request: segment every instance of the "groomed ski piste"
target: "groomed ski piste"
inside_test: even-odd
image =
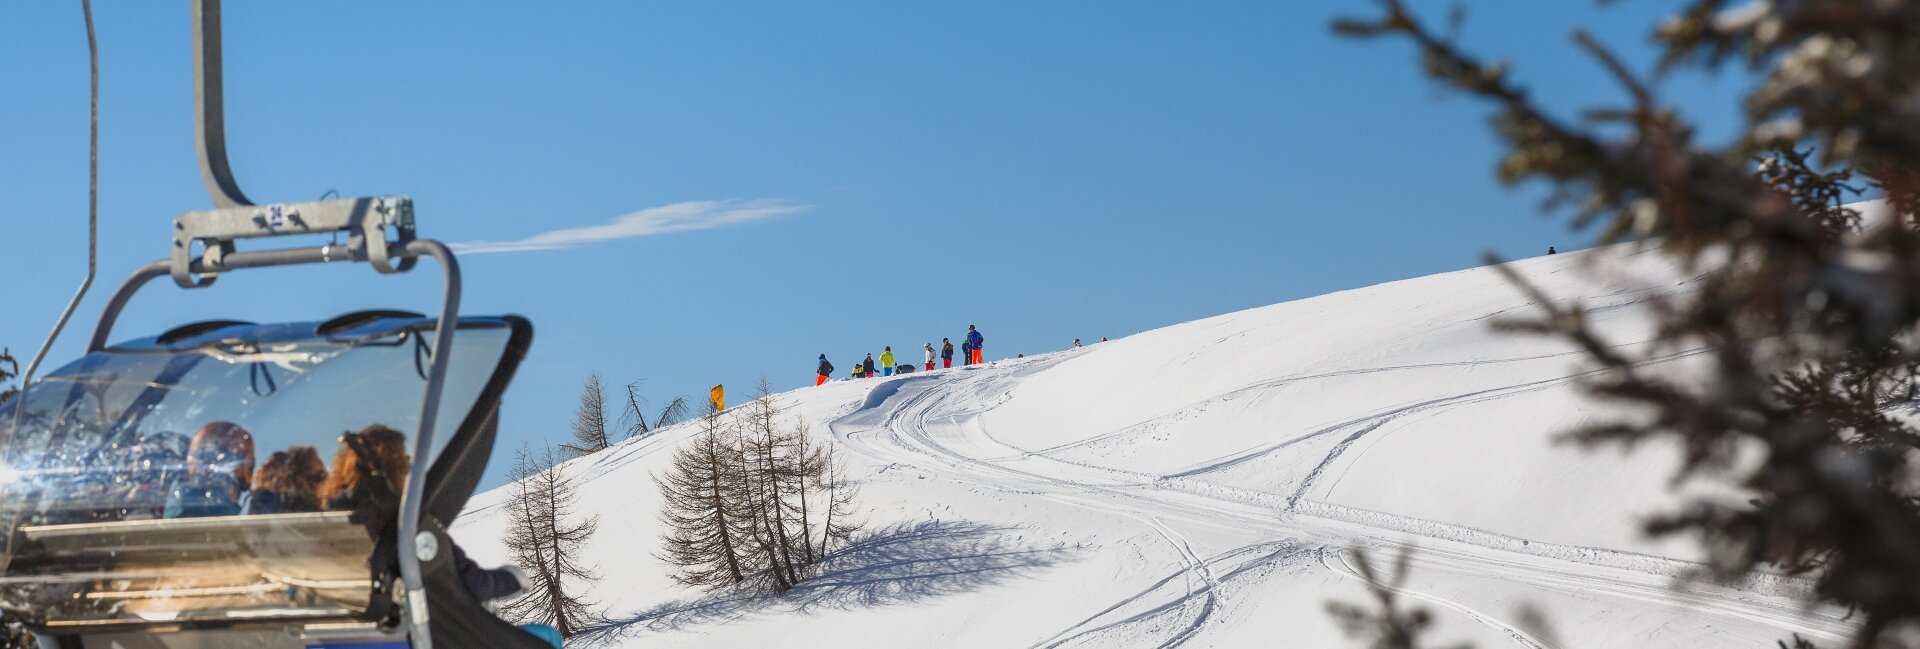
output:
[[[1351,647],[1325,604],[1368,601],[1348,549],[1363,547],[1386,565],[1402,547],[1414,547],[1404,594],[1436,615],[1435,641],[1469,641],[1480,647],[1762,647],[1793,634],[1832,644],[1852,628],[1841,611],[1805,607],[1805,580],[1769,575],[1735,586],[1689,582],[1698,555],[1691,539],[1649,540],[1638,529],[1643,518],[1681,501],[1668,487],[1679,454],[1665,445],[1585,449],[1560,441],[1559,433],[1617,413],[1584,397],[1575,382],[1588,368],[1568,342],[1494,331],[1491,321],[1530,314],[1530,302],[1493,268],[1478,268],[1352,290],[1184,323],[1077,349],[899,377],[835,382],[779,394],[778,404],[838,447],[860,489],[866,532],[793,592],[773,599],[676,586],[657,552],[660,503],[652,479],[695,428],[679,425],[562,466],[578,487],[580,511],[601,517],[586,558],[603,576],[587,593],[607,617],[571,647]],[[1612,341],[1634,348],[1651,338],[1650,298],[1689,290],[1689,279],[1655,250],[1622,245],[1510,263],[1556,300],[1581,300]],[[502,489],[477,495],[452,532],[482,564],[504,562]],[[1656,362],[1674,372],[1696,371],[1699,349],[1661,352]],[[1691,484],[1687,494],[1738,497],[1710,484]]]

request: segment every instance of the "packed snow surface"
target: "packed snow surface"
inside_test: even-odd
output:
[[[1849,633],[1842,613],[1800,605],[1803,581],[1771,576],[1733,587],[1682,580],[1698,566],[1691,541],[1643,538],[1639,521],[1680,501],[1668,488],[1678,453],[1664,446],[1584,449],[1558,440],[1558,432],[1620,413],[1583,397],[1576,382],[1588,368],[1567,342],[1493,331],[1492,321],[1528,315],[1533,305],[1493,268],[1479,268],[1369,287],[1188,322],[1077,349],[899,377],[832,382],[775,396],[781,407],[839,447],[861,489],[866,531],[793,592],[771,599],[677,587],[657,557],[659,500],[652,480],[694,428],[675,427],[563,465],[578,486],[580,511],[600,516],[600,529],[585,556],[604,576],[587,591],[607,618],[569,647],[1354,647],[1326,612],[1327,601],[1366,602],[1350,548],[1364,548],[1383,563],[1413,547],[1404,594],[1437,615],[1436,640],[1469,641],[1480,647],[1762,647],[1795,633],[1829,644]],[[1635,349],[1651,337],[1650,299],[1689,290],[1689,280],[1653,250],[1617,246],[1510,263],[1557,301],[1583,303],[1614,343]],[[453,533],[477,560],[502,563],[503,489],[477,495]],[[1693,371],[1697,349],[1657,353],[1654,362],[1676,372]]]

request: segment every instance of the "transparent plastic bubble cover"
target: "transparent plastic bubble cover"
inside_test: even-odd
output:
[[[0,579],[0,607],[24,612],[46,624],[158,623],[256,618],[352,616],[366,609],[370,592],[368,533],[349,517],[396,501],[411,461],[432,462],[468,415],[500,364],[512,333],[510,321],[494,318],[463,318],[454,340],[429,458],[411,458],[433,345],[432,319],[400,318],[350,330],[316,334],[314,324],[232,325],[178,340],[147,338],[96,352],[51,373],[0,407],[0,524],[7,533]]]

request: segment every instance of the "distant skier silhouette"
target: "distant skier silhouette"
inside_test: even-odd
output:
[[[1547,253],[1549,255],[1553,255],[1557,254],[1557,249],[1553,246],[1549,246]]]

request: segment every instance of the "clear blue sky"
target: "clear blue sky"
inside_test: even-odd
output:
[[[583,378],[598,369],[615,385],[640,378],[655,403],[720,382],[742,391],[764,372],[780,390],[808,384],[819,352],[843,367],[886,344],[908,351],[979,324],[993,357],[1033,353],[1275,302],[1475,265],[1487,250],[1513,258],[1591,241],[1536,213],[1537,189],[1503,190],[1490,172],[1497,152],[1482,105],[1440,92],[1420,77],[1411,46],[1338,40],[1327,28],[1335,14],[1371,15],[1372,2],[641,3],[227,3],[228,133],[239,182],[257,202],[393,193],[413,195],[426,236],[531,249],[465,256],[468,313],[521,313],[536,322],[536,345],[507,398],[500,458],[522,440],[562,440]],[[0,170],[8,270],[0,287],[0,342],[23,356],[37,346],[84,270],[86,53],[78,1],[16,3],[0,22]],[[74,358],[105,294],[138,264],[164,255],[173,214],[209,206],[195,164],[191,111],[188,2],[98,2],[102,59],[101,280],[49,365]],[[1477,51],[1517,59],[1516,75],[1562,111],[1619,95],[1567,38],[1582,23],[1644,68],[1651,53],[1643,37],[1661,3],[1471,1],[1464,40]],[[404,279],[349,265],[233,275],[207,291],[153,288],[122,319],[119,339],[214,316],[266,321],[316,319],[375,305],[433,311],[440,277],[426,264]],[[1669,99],[1704,111],[1709,136],[1726,134],[1738,118],[1727,81],[1686,75],[1662,85]],[[1436,20],[1448,4],[1415,3]]]

